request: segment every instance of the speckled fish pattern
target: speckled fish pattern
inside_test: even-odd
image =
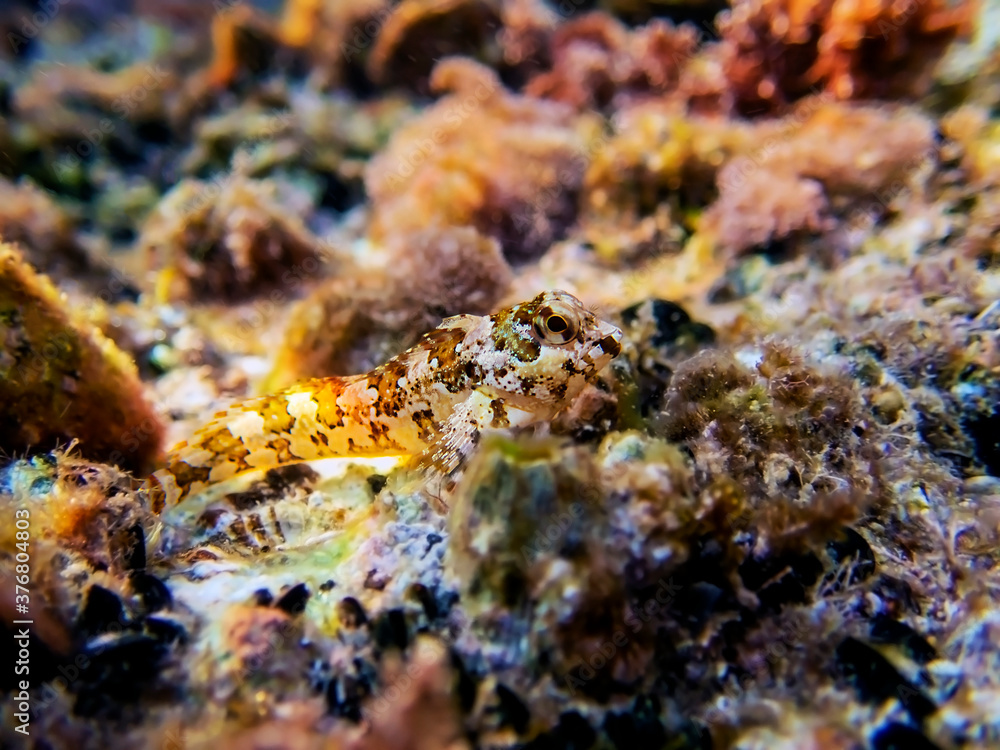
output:
[[[447,474],[459,467],[478,441],[481,430],[520,427],[553,419],[621,350],[621,330],[586,309],[580,301],[566,292],[552,291],[489,316],[462,315],[449,318],[406,351],[365,375],[312,379],[273,394],[249,399],[229,407],[170,452],[166,466],[153,474],[148,482],[153,510],[157,513],[212,485],[246,472],[318,459],[353,456],[368,457],[423,454],[429,464]]]

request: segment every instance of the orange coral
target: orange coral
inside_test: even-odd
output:
[[[824,0],[816,3],[791,0],[737,0],[730,12],[721,15],[718,24],[723,41],[721,55],[723,68],[733,90],[738,108],[746,114],[778,107],[806,95],[814,84],[808,73],[818,58],[818,46],[824,19],[835,0]]]
[[[995,119],[991,119],[989,111],[977,106],[967,105],[953,111],[941,121],[942,132],[960,146],[962,167],[970,179],[977,184],[996,186],[1000,180],[1000,126]]]
[[[364,63],[391,10],[392,2],[388,0],[354,0],[348,3],[331,0],[288,0],[284,4],[281,16],[275,23],[264,22],[259,29],[304,57],[317,82],[328,87],[366,87]],[[227,34],[221,37],[222,44],[233,46]]]
[[[307,44],[315,32],[323,4],[322,0],[293,0],[284,5],[284,13],[279,26],[279,35],[286,44],[296,47],[301,47]]]
[[[889,97],[907,97],[922,94],[929,86],[931,68],[953,39],[966,31],[976,4],[967,0],[953,7],[944,0],[839,0],[832,7],[819,46],[820,54],[811,73],[815,81],[826,81],[826,88],[840,98]]]
[[[239,4],[214,15],[212,19],[211,30],[213,49],[213,60],[207,72],[208,83],[215,86],[224,86],[232,83],[242,68],[252,68],[260,63],[260,50],[262,46],[274,46],[276,39],[270,24],[253,8]]]
[[[932,65],[967,24],[974,4],[967,1],[952,9],[944,0],[822,0],[816,3],[799,0],[736,0],[731,11],[720,18],[719,26],[723,40],[722,61],[740,111],[749,114],[775,110],[813,91],[826,90],[841,99],[879,97],[916,97],[926,90]]]

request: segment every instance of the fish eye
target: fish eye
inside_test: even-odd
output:
[[[557,314],[554,314],[546,320],[546,325],[549,332],[557,334],[561,334],[569,328],[569,324],[564,317]]]
[[[548,308],[539,312],[534,319],[534,333],[540,342],[552,345],[565,345],[575,339],[580,330],[575,317],[570,311],[555,310]]]

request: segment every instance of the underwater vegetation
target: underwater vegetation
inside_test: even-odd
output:
[[[0,397],[4,404],[0,433],[5,452],[22,452],[33,446],[78,440],[83,455],[139,472],[152,468],[160,453],[164,429],[137,376],[134,363],[108,339],[86,321],[72,315],[47,277],[38,274],[13,245],[0,245],[0,318],[3,335],[0,351]]]
[[[0,674],[0,746],[16,748],[347,748],[351,750],[893,748],[1000,747],[1000,45],[994,0],[690,0],[370,0],[15,2],[0,7],[0,630],[9,655]],[[170,475],[181,490],[164,503],[161,480]]]

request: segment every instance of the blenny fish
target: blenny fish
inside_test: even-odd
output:
[[[252,398],[231,406],[170,452],[166,467],[150,476],[149,486],[153,509],[157,513],[208,487],[244,472],[333,457],[420,455],[427,465],[447,474],[457,470],[474,447],[483,428],[518,428],[551,420],[621,351],[621,330],[587,310],[577,298],[563,291],[551,291],[489,316],[460,315],[448,318],[411,348],[364,375],[311,379],[273,394]]]

